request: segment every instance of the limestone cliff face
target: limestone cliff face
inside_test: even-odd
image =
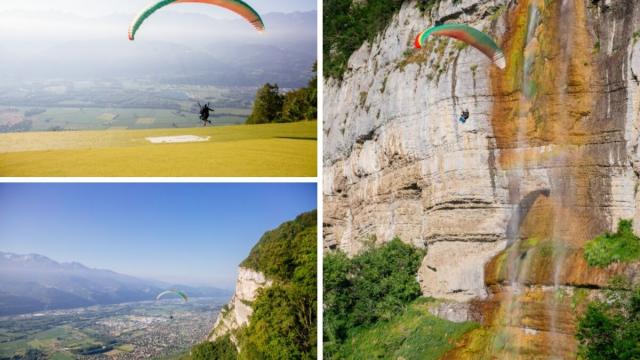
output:
[[[526,31],[528,9],[537,1],[465,0],[457,2],[443,1],[431,16],[421,13],[414,2],[407,2],[385,31],[353,54],[343,80],[326,79],[324,91],[324,190],[325,201],[324,238],[326,248],[357,254],[371,238],[383,243],[398,235],[402,240],[429,249],[421,274],[424,295],[463,300],[485,296],[483,266],[519,234],[520,238],[533,235],[566,238],[577,246],[599,233],[614,229],[619,218],[635,218],[636,227],[640,226],[640,198],[636,190],[640,168],[638,143],[640,95],[637,77],[640,72],[640,42],[631,39],[640,24],[640,7],[629,1],[607,1],[597,6],[588,1],[556,1],[558,9],[539,9],[548,16],[535,34],[536,42],[552,39],[562,33],[573,34],[567,41],[574,52],[564,55],[560,38],[554,46],[541,44],[532,79],[540,82],[535,100],[523,96],[520,54],[524,53],[521,32]],[[453,41],[437,40],[429,51],[412,51],[412,43],[417,33],[434,24],[435,20],[466,23],[491,33],[504,48],[509,65],[504,73],[492,66],[489,60],[472,47],[459,48]],[[456,120],[463,109],[469,109],[471,117],[465,125]],[[558,19],[570,15],[569,29]],[[547,87],[541,85],[543,77],[550,81]],[[518,114],[526,111],[529,115],[521,120]],[[569,4],[573,13],[562,13]],[[564,78],[553,81],[559,71]]]
[[[617,273],[640,279],[638,266],[613,265],[601,271],[586,266],[582,254],[583,243],[599,234],[615,230],[619,219],[634,219],[635,230],[640,233],[640,147],[640,2],[621,0],[518,0],[462,0],[455,3],[443,0],[431,14],[422,14],[413,2],[406,2],[386,30],[352,54],[343,80],[324,80],[324,248],[341,250],[353,255],[372,242],[386,242],[395,237],[428,250],[419,274],[423,295],[471,303],[479,309],[477,317],[457,314],[452,318],[474,318],[501,331],[519,351],[508,353],[503,349],[486,349],[488,357],[518,358],[528,352],[542,358],[575,356],[575,308],[556,299],[559,291],[573,294],[575,287],[588,288],[603,286]],[[477,50],[446,39],[432,39],[426,50],[412,50],[414,36],[437,21],[462,22],[491,34],[504,50],[508,67],[502,72]],[[463,125],[457,119],[464,108],[470,110],[470,119]],[[466,358],[461,352],[450,358]]]
[[[396,236],[419,247],[431,245],[428,262],[440,270],[436,273],[452,275],[438,280],[438,288],[425,289],[425,294],[462,298],[482,294],[482,264],[504,247],[504,229],[509,210],[496,168],[494,154],[489,150],[494,146],[490,118],[493,95],[488,78],[489,61],[470,49],[458,51],[449,46],[439,53],[425,54],[425,59],[405,55],[417,33],[433,23],[422,15],[413,1],[405,5],[386,31],[371,44],[366,44],[350,58],[348,73],[342,82],[330,80],[325,83],[324,98],[325,165],[324,172],[325,215],[325,245],[330,248],[338,248],[352,255],[361,250],[363,241],[373,236],[379,241],[387,241]],[[464,1],[456,6],[445,3],[437,12],[439,17],[463,16],[461,10],[471,8],[464,21],[480,28],[491,21],[479,15],[489,11],[496,11],[497,1]],[[456,120],[463,108],[468,108],[472,114],[470,124],[463,126]],[[452,247],[465,248],[465,252],[454,251]],[[444,247],[437,243],[447,241]]]
[[[237,344],[233,331],[238,329],[243,326],[248,324],[251,315],[253,311],[251,304],[256,298],[258,290],[271,285],[272,281],[268,279],[261,273],[248,268],[240,267],[237,278],[235,291],[234,295],[229,303],[219,314],[210,337],[208,341],[212,341],[231,332],[233,342]]]

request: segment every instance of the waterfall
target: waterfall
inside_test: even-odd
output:
[[[535,59],[535,47],[531,45],[535,38],[535,33],[539,23],[539,8],[533,4],[528,7],[528,14],[524,48],[522,49],[524,62],[520,76],[520,93],[517,112],[516,152],[515,159],[509,178],[509,200],[512,205],[511,218],[507,231],[507,238],[508,244],[511,248],[508,253],[507,261],[509,278],[508,283],[511,289],[507,293],[505,301],[506,305],[504,323],[504,327],[519,327],[523,311],[521,302],[518,298],[525,292],[526,281],[531,263],[530,257],[524,257],[517,251],[511,251],[519,246],[521,239],[520,225],[523,221],[524,209],[520,204],[523,197],[522,190],[522,185],[526,172],[526,164],[525,153],[528,146],[527,130],[531,98],[535,84],[532,78],[532,72]],[[517,344],[512,348],[517,351]],[[505,329],[504,335],[509,332]],[[512,343],[517,342],[511,338]]]
[[[570,107],[567,97],[567,92],[569,81],[569,69],[571,65],[571,60],[573,41],[573,21],[561,21],[557,39],[560,43],[560,66],[555,91],[559,99],[559,103],[566,106],[560,106],[557,120],[558,126],[555,126],[555,146],[559,148],[558,155],[555,160],[556,166],[549,171],[549,181],[552,186],[551,191],[551,199],[553,206],[553,218],[552,241],[554,251],[553,262],[553,283],[554,295],[548,307],[550,322],[550,330],[555,333],[558,331],[559,298],[555,296],[560,290],[560,277],[565,262],[566,254],[565,238],[562,233],[563,212],[571,203],[571,175],[568,171],[567,163],[568,153],[567,147],[569,123],[570,119],[569,112]],[[562,0],[560,8],[560,19],[571,19],[575,17],[573,0]],[[559,345],[556,339],[552,336],[551,347],[551,353],[559,357]]]

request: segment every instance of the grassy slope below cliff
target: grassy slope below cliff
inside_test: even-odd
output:
[[[328,254],[324,261],[324,355],[325,359],[368,359],[372,358],[391,359],[436,359],[454,347],[457,340],[479,325],[473,323],[456,323],[437,318],[429,312],[429,307],[436,305],[431,301],[420,297],[420,288],[416,278],[416,273],[424,256],[424,252],[404,243],[399,239],[394,240],[379,247],[369,249],[351,259],[339,252]]]
[[[433,305],[429,299],[421,298],[410,304],[405,311],[389,321],[379,322],[370,327],[356,330],[349,340],[344,343],[340,350],[334,357],[344,359],[375,358],[379,359],[432,360],[438,359],[448,351],[454,348],[456,342],[466,333],[478,327],[478,324],[470,322],[456,323],[438,318],[429,312],[429,307]]]

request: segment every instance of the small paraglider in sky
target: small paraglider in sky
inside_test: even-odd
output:
[[[424,31],[417,36],[415,40],[415,48],[422,48],[430,35],[443,36],[451,37],[464,42],[472,46],[480,51],[492,60],[492,61],[498,68],[502,69],[506,68],[506,64],[503,52],[493,39],[486,34],[470,26],[462,24],[443,24],[431,28]]]
[[[162,298],[167,296],[174,295],[178,296],[184,300],[184,304],[188,302],[188,298],[187,294],[182,291],[173,289],[168,290],[164,291],[157,295],[156,300],[157,301],[158,301]],[[175,319],[174,318],[173,312],[171,312],[169,318],[171,320]]]
[[[260,15],[250,6],[242,0],[161,0],[151,4],[139,13],[134,19],[129,29],[128,35],[129,40],[133,41],[137,32],[145,20],[160,9],[171,4],[190,3],[199,3],[208,4],[225,8],[241,16],[252,25],[253,25],[258,32],[263,32],[265,27]]]
[[[176,295],[180,297],[184,300],[185,303],[188,302],[188,298],[187,294],[182,291],[178,290],[175,290],[171,289],[173,290],[168,290],[161,292],[158,296],[157,294],[156,300],[160,300],[163,297],[170,295]]]

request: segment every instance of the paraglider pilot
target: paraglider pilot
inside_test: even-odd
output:
[[[210,111],[212,112],[216,111],[212,108],[211,108],[209,103],[208,103],[203,106],[198,102],[198,106],[200,107],[200,118],[202,122],[203,120],[203,125],[204,127],[208,123],[212,125],[212,122],[208,119],[210,115]]]
[[[463,124],[467,121],[470,115],[468,109],[464,109],[466,110],[463,110],[461,115],[460,116],[459,121]]]

